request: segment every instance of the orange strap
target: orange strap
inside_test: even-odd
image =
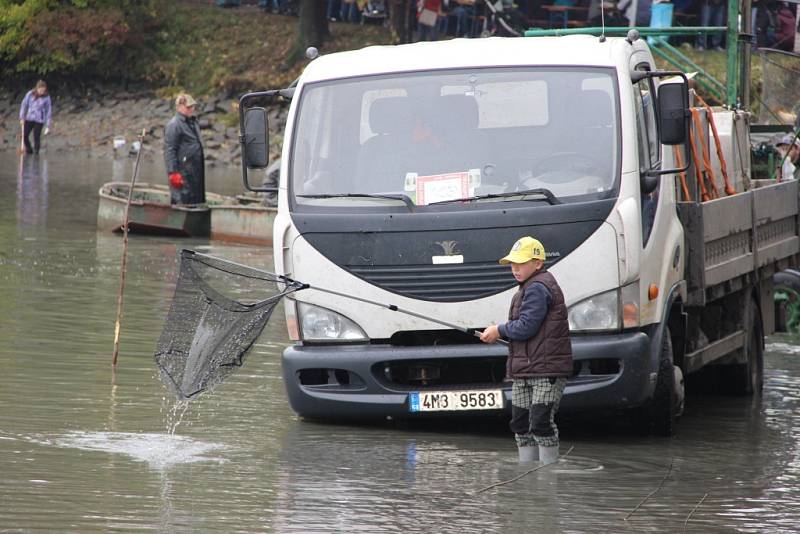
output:
[[[690,143],[693,163],[696,179],[701,195],[701,201],[705,202],[711,199],[706,188],[702,173],[700,169],[700,159],[697,153],[695,134],[695,128],[690,128],[689,132],[690,136]],[[692,109],[693,120],[696,115],[696,110]]]
[[[702,125],[699,114],[699,110],[692,108],[692,116],[696,132],[698,132],[697,138],[699,138],[702,155],[703,172],[701,175],[704,182],[707,182],[710,187],[709,196],[710,199],[714,199],[719,197],[715,182],[715,175],[710,160],[710,152],[708,144],[701,131]]]
[[[730,183],[729,176],[727,170],[726,162],[724,156],[721,146],[720,137],[716,127],[712,109],[699,95],[695,95],[698,101],[705,107],[715,142],[717,154],[724,182],[726,195],[736,195],[736,190]]]
[[[690,193],[688,189],[686,171],[680,171],[681,188],[683,193],[683,201],[691,201],[691,197]],[[673,151],[675,159],[676,165],[678,168],[682,168],[684,164],[680,149],[678,146],[673,146]]]

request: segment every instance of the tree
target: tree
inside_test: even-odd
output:
[[[413,30],[415,21],[411,9],[412,5],[416,5],[416,2],[411,3],[411,0],[391,0],[389,5],[390,17],[390,25],[393,39],[396,43],[401,44],[408,43],[412,41]]]
[[[330,35],[326,11],[326,0],[300,0],[297,32],[295,40],[282,64],[282,69],[287,70],[303,58],[308,47],[321,48]]]

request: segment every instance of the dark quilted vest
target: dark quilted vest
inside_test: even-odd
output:
[[[552,302],[536,336],[527,340],[510,342],[507,364],[507,376],[513,378],[536,377],[550,377],[571,376],[573,372],[572,354],[567,311],[562,291],[555,279],[549,272],[542,270],[535,274],[523,284],[512,299],[508,320],[518,319],[520,315],[520,308],[526,289],[534,283],[541,283],[546,286],[552,297]]]

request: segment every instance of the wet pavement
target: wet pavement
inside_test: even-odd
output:
[[[556,465],[530,473],[516,464],[514,443],[503,425],[461,420],[447,425],[350,426],[300,421],[287,406],[280,375],[279,354],[288,341],[282,311],[277,310],[242,370],[212,392],[187,405],[177,405],[159,381],[152,355],[175,284],[178,250],[185,246],[271,270],[271,250],[198,240],[131,236],[119,365],[114,378],[110,369],[122,238],[95,232],[97,190],[104,181],[129,179],[133,160],[115,162],[66,156],[20,160],[14,154],[0,153],[0,532],[787,532],[798,532],[800,512],[800,338],[776,335],[767,341],[764,396],[752,398],[691,394],[674,439],[644,437],[613,416],[566,417],[561,426],[562,453],[571,452]],[[231,194],[240,190],[238,172],[208,177],[208,189]],[[141,181],[164,182],[160,166],[144,166]]]

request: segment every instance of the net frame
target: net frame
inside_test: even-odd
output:
[[[163,383],[180,399],[187,400],[216,386],[237,368],[243,365],[245,357],[262,332],[275,308],[282,298],[307,286],[282,276],[190,250],[183,249],[180,256],[180,272],[171,304],[154,355]],[[213,287],[198,269],[197,264],[226,275],[276,284],[275,292],[267,297],[253,302],[244,302],[228,296]]]

